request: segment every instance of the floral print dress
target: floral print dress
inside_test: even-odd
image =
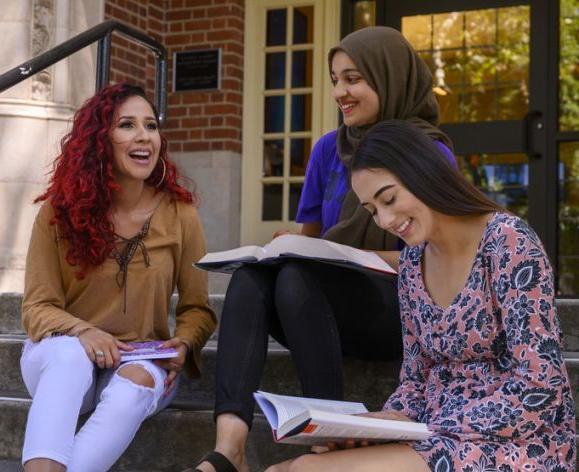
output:
[[[399,386],[384,405],[384,410],[396,410],[417,421],[426,423],[434,434],[429,439],[409,443],[424,459],[433,472],[503,472],[528,471],[575,472],[575,410],[568,376],[561,352],[561,335],[555,306],[552,270],[540,241],[531,228],[519,218],[505,213],[495,213],[488,222],[466,285],[447,308],[439,307],[429,296],[422,276],[421,261],[425,245],[405,248],[401,255],[399,274],[399,295],[403,329],[404,355]]]

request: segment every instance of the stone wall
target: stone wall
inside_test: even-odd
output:
[[[46,185],[50,164],[58,152],[58,142],[68,129],[70,118],[75,108],[94,91],[96,47],[85,49],[65,60],[0,94],[0,234],[0,291],[22,291],[24,266],[30,232],[38,206],[31,203]],[[3,40],[0,44],[0,72],[4,72],[28,60],[32,57],[84,30],[102,21],[103,0],[3,0],[0,15],[0,29],[3,33]]]

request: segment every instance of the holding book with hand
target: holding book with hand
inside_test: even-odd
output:
[[[271,426],[275,442],[290,444],[309,445],[327,445],[334,442],[341,442],[353,439],[362,442],[367,441],[382,443],[394,441],[427,439],[431,434],[425,424],[412,422],[396,413],[382,412],[369,413],[362,403],[306,398],[280,395],[259,391],[253,395]]]
[[[253,263],[274,264],[293,259],[304,259],[337,265],[352,268],[365,268],[386,274],[395,275],[396,271],[385,261],[374,252],[366,251],[322,239],[293,234],[284,234],[274,239],[263,247],[255,246],[246,246],[235,249],[207,254],[194,265],[204,270],[231,273],[244,264]]]

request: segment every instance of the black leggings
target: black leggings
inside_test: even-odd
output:
[[[342,355],[371,360],[385,360],[400,359],[402,351],[401,332],[396,283],[378,274],[308,261],[296,261],[273,266],[259,265],[246,265],[235,272],[228,287],[220,323],[216,371],[216,397],[215,416],[228,412],[236,414],[251,427],[254,407],[253,392],[259,388],[267,352],[269,334],[290,350],[305,397],[343,399]]]

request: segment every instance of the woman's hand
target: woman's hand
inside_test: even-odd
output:
[[[164,342],[159,348],[175,348],[179,354],[178,357],[167,359],[158,359],[154,361],[158,366],[168,371],[168,374],[165,380],[165,396],[175,387],[175,380],[179,372],[183,369],[189,349],[187,345],[178,337],[175,337]]]
[[[133,347],[118,340],[110,334],[95,327],[86,330],[78,335],[79,340],[86,352],[88,357],[100,368],[117,368],[120,364],[121,358],[119,349],[127,351],[133,351]]]

